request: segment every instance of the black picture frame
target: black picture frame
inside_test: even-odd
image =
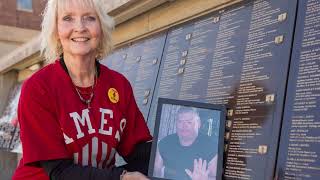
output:
[[[202,123],[203,123],[202,115],[205,114],[204,117],[209,117],[214,116],[216,124],[215,125],[215,133],[212,128],[210,132],[207,133],[213,132],[214,135],[211,134],[212,138],[216,138],[216,140],[211,142],[216,142],[217,161],[216,166],[217,167],[216,172],[216,180],[222,180],[223,164],[224,139],[225,126],[226,116],[226,107],[223,105],[216,105],[207,103],[203,103],[190,101],[171,99],[163,98],[159,98],[158,103],[155,123],[154,134],[149,165],[148,174],[149,178],[156,180],[168,180],[167,178],[161,177],[157,177],[154,174],[154,169],[156,157],[156,153],[158,146],[159,140],[171,134],[167,133],[164,137],[163,129],[159,132],[161,124],[164,118],[162,116],[164,110],[170,108],[174,108],[178,109],[182,106],[186,107],[195,108],[199,111],[199,115]],[[199,129],[199,133],[203,133],[203,129]],[[170,123],[175,125],[175,120]],[[200,110],[204,114],[200,115]],[[166,119],[171,116],[166,115]],[[172,109],[170,113],[174,114],[173,111]],[[168,125],[167,120],[165,125]],[[179,180],[177,179],[171,179],[174,180]],[[212,122],[210,126],[212,127]],[[216,115],[219,114],[219,116]]]

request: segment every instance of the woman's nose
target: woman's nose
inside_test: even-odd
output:
[[[85,31],[86,28],[85,23],[82,19],[78,19],[75,24],[75,28],[74,26],[75,30],[76,31],[80,32]]]

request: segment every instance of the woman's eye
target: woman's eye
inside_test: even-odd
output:
[[[92,16],[86,16],[83,18],[87,21],[95,21],[96,19],[96,17]]]
[[[70,16],[64,16],[62,19],[65,21],[71,21],[72,19],[72,17]]]

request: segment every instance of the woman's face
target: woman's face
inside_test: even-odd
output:
[[[69,0],[68,4],[62,9],[58,11],[57,27],[58,37],[61,43],[63,50],[63,54],[71,56],[95,56],[101,37],[102,36],[100,22],[98,16],[93,8],[81,6],[80,4],[73,0]]]

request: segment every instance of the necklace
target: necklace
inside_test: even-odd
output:
[[[87,99],[83,98],[81,94],[79,89],[75,86],[76,91],[80,99],[83,103],[87,105],[88,108],[90,108],[90,105],[94,95],[94,84],[92,87],[92,91],[91,91],[89,99]]]
[[[82,96],[80,91],[74,83],[71,77],[71,81],[72,81],[74,87],[75,87],[77,93],[80,99],[83,103],[87,105],[88,109],[91,108],[90,105],[93,99],[94,95],[94,88],[97,83],[97,71],[95,67],[95,71],[94,84],[92,85],[92,89],[90,95],[88,99],[86,99],[83,97]]]

